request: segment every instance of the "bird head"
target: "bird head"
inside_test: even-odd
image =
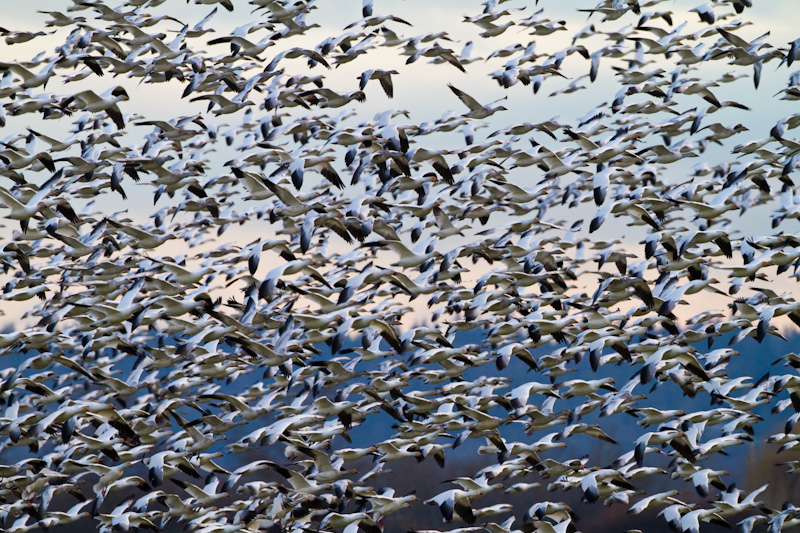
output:
[[[111,95],[112,96],[117,98],[121,100],[129,100],[130,98],[128,94],[125,89],[121,86],[117,86],[112,90]]]

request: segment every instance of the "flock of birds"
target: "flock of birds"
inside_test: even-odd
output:
[[[477,33],[475,42],[458,44],[445,32],[414,35],[414,19],[379,13],[393,4],[367,1],[343,32],[315,19],[315,0],[194,0],[211,10],[202,20],[185,20],[160,0],[129,0],[114,8],[100,0],[74,0],[61,11],[43,12],[44,30],[1,28],[7,58],[21,46],[48,43],[34,58],[0,63],[1,201],[4,223],[2,299],[26,306],[21,326],[0,334],[0,351],[12,363],[0,372],[0,527],[8,531],[46,530],[86,519],[102,531],[177,528],[200,532],[384,531],[404,527],[393,515],[404,508],[433,505],[442,512],[431,530],[566,533],[580,528],[579,516],[559,497],[573,489],[600,514],[610,505],[656,514],[675,531],[698,533],[708,523],[773,533],[800,524],[800,508],[758,500],[768,486],[744,488],[717,466],[738,447],[760,450],[765,441],[779,445],[787,471],[800,472],[800,431],[800,355],[764,353],[761,378],[733,374],[738,344],[781,335],[780,319],[800,324],[800,302],[780,289],[798,282],[800,237],[786,232],[800,215],[794,177],[800,146],[789,134],[800,124],[800,113],[758,132],[713,116],[743,117],[754,104],[718,98],[728,83],[758,84],[767,65],[789,81],[773,99],[800,100],[800,72],[791,72],[800,41],[774,44],[750,26],[751,0],[712,0],[685,12],[662,0],[603,0],[578,15],[589,18],[583,30],[547,17],[550,5],[514,7],[488,0],[459,22]],[[386,104],[423,63],[433,63],[453,79],[438,105],[459,110],[416,124],[407,110],[389,108],[369,119],[359,110],[374,84]],[[442,485],[421,483],[416,493],[400,494],[386,484],[387,472],[421,460],[434,470],[469,442],[492,461]],[[617,89],[582,117],[525,122],[555,99],[612,79]],[[151,117],[131,113],[137,90],[152,83],[201,110],[191,116]],[[481,506],[487,493],[523,493],[544,486],[552,492],[523,510],[508,504]],[[488,66],[498,100],[487,105],[469,94],[466,80]],[[770,235],[745,235],[736,220],[747,211],[773,226]],[[229,32],[211,28],[234,7],[251,21]],[[692,397],[692,412],[654,400],[661,393]],[[756,436],[770,408],[779,432]],[[625,451],[611,463],[596,460],[603,447]],[[335,75],[349,68],[362,73],[344,82]],[[480,332],[477,343],[458,342],[467,331]],[[630,419],[638,431],[613,431]]]

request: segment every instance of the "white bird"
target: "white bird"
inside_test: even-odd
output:
[[[451,522],[458,517],[469,525],[475,524],[476,519],[469,498],[472,492],[458,489],[450,489],[435,496],[425,501],[425,504],[438,506],[445,522]]]
[[[492,103],[485,106],[480,104],[479,102],[469,95],[453,86],[452,84],[448,84],[448,86],[455,95],[460,99],[462,103],[468,107],[470,111],[462,116],[475,119],[482,119],[490,116],[499,111],[507,110],[507,108],[500,106],[492,106],[495,102]],[[508,97],[504,97],[497,101],[506,99]]]

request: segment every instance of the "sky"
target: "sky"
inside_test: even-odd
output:
[[[566,78],[549,77],[536,95],[521,83],[504,90],[490,75],[503,67],[506,59],[479,60],[469,65],[466,74],[445,63],[429,64],[425,57],[411,65],[392,48],[382,48],[328,71],[319,65],[307,72],[326,76],[326,85],[342,93],[358,89],[358,75],[368,68],[396,69],[402,74],[394,77],[395,97],[389,100],[375,81],[365,87],[367,99],[345,123],[356,124],[390,108],[405,111],[395,122],[414,124],[432,123],[443,116],[464,113],[464,108],[447,87],[451,83],[483,103],[506,98],[504,105],[514,111],[496,114],[479,127],[475,138],[486,139],[492,131],[522,121],[537,122],[557,118],[573,123],[597,107],[609,104],[618,88],[618,80],[611,67],[625,67],[604,59],[596,82],[579,78],[588,73],[589,62],[575,53],[566,59],[561,70]],[[221,133],[245,120],[256,120],[267,112],[258,109],[251,115],[240,112],[215,118],[206,112],[206,102],[179,97],[185,85],[177,80],[155,85],[120,76],[107,76],[69,83],[53,80],[46,89],[60,95],[92,87],[98,93],[118,84],[124,86],[132,98],[122,105],[122,112],[133,116],[124,139],[130,146],[140,146],[149,126],[135,126],[135,117],[164,118],[201,114],[205,120],[214,122]],[[541,11],[553,21],[564,20],[568,29],[543,38],[528,35],[528,29],[512,26],[499,37],[480,38],[481,29],[467,22],[447,24],[447,33],[434,40],[458,52],[468,42],[474,42],[473,56],[486,58],[495,50],[518,43],[525,46],[535,41],[537,53],[552,53],[569,45],[577,31],[599,21],[603,15],[577,11],[593,7],[593,1],[561,2],[542,0],[537,3],[510,1],[502,4],[517,18]],[[796,104],[770,97],[786,85],[787,69],[774,60],[764,67],[761,87],[757,91],[748,77],[720,85],[714,92],[722,100],[741,100],[752,110],[724,109],[706,118],[706,123],[743,124],[750,130],[734,138],[737,143],[766,137],[777,120],[794,112]],[[385,2],[375,1],[375,14],[391,13],[412,24],[384,23],[404,37],[440,33],[443,21],[459,21],[482,12],[482,3],[448,0],[432,3],[419,0]],[[340,35],[348,24],[361,18],[361,1],[319,2],[307,19],[321,25],[300,38],[277,42],[260,55],[267,61],[291,45],[314,48],[326,37]],[[754,23],[736,33],[749,40],[769,30],[769,42],[780,45],[794,40],[798,17],[787,0],[763,2],[745,14]],[[165,2],[151,12],[166,17],[146,30],[166,33],[165,42],[185,24],[192,26],[211,11],[212,6],[178,2]],[[51,2],[36,0],[5,6],[4,25],[16,29],[40,30],[49,16],[41,12],[55,8]],[[67,29],[45,28],[46,34],[27,43],[0,46],[0,61],[19,61],[53,49],[64,40]],[[32,127],[55,137],[68,136],[72,125],[70,118],[32,122],[31,114],[9,116],[7,126],[0,131],[0,137],[8,142]],[[146,183],[127,187],[131,201],[119,205],[134,219],[145,220],[166,202],[153,202],[153,187]],[[618,240],[626,250],[639,250],[646,231],[633,229],[611,218],[595,239]],[[703,158],[671,166],[669,180],[677,184],[691,177],[695,163],[712,165],[728,160],[729,146],[710,146]],[[206,26],[225,33],[247,22],[264,19],[264,12],[238,9],[232,14],[221,8]],[[733,224],[744,236],[772,233],[763,209],[744,214]],[[228,172],[225,163],[242,155],[220,146],[208,154],[207,178]],[[425,147],[452,150],[463,149],[463,138],[453,134],[425,136]],[[509,179],[528,189],[542,178],[537,169],[530,167],[510,172]],[[197,54],[220,56],[227,52],[227,44],[208,44],[206,35],[191,41]],[[720,77],[733,69],[724,58],[704,67],[702,78]],[[226,236],[242,246],[251,240],[253,227],[233,228]],[[692,14],[687,20],[673,19],[673,29],[686,21],[686,31],[708,31],[708,27]],[[547,212],[550,221],[570,223],[577,215],[565,207]],[[450,239],[444,246],[455,247],[486,228],[475,226],[473,231]],[[656,7],[675,11],[693,6],[698,2],[677,0]],[[603,36],[598,35],[577,41],[592,50],[605,45]],[[557,143],[536,131],[529,137],[554,149]],[[548,97],[576,81],[586,89]],[[72,11],[73,15],[86,17],[88,27],[95,23],[93,10]],[[490,226],[505,225],[514,218],[502,214],[491,219]],[[628,16],[612,23],[621,29],[639,21]],[[303,58],[282,60],[296,70],[302,68]],[[660,113],[650,116],[653,122],[667,120],[671,115]],[[1,234],[8,236],[17,228],[7,223]],[[654,62],[641,70],[654,71],[664,66]],[[318,110],[318,114],[336,115],[340,110]],[[486,273],[479,268],[469,274],[477,278]],[[346,250],[343,242],[335,241],[331,246]],[[787,221],[785,231],[793,230],[794,221]],[[264,37],[266,29],[252,35]],[[586,222],[580,234],[588,234]],[[635,95],[625,103],[638,101]]]

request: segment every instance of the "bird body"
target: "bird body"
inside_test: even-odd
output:
[[[455,95],[471,110],[463,116],[474,119],[483,119],[488,117],[499,111],[507,110],[504,106],[499,106],[491,107],[491,104],[484,106],[477,102],[474,98],[450,84],[448,86]]]

